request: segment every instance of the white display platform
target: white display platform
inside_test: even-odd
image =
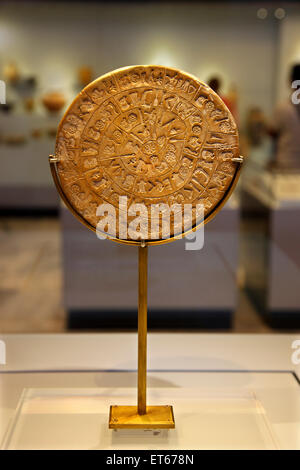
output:
[[[117,389],[77,389],[25,389],[2,444],[2,449],[10,450],[33,449],[39,450],[52,449],[166,449],[278,449],[279,445],[273,432],[265,411],[261,403],[252,391],[221,390],[203,391],[199,389],[175,389],[161,388],[148,390],[149,402],[154,405],[167,404],[171,401],[174,406],[176,428],[172,430],[108,430],[108,413],[110,404],[135,405],[136,392],[133,388]]]
[[[300,353],[295,349],[300,339],[300,334],[214,334],[192,333],[149,333],[148,344],[148,387],[161,397],[157,404],[169,404],[174,406],[176,434],[181,432],[180,408],[190,409],[189,400],[185,400],[185,391],[192,388],[197,397],[211,397],[215,394],[224,394],[226,390],[235,396],[240,397],[253,392],[261,404],[271,428],[270,434],[274,435],[280,449],[300,449]],[[136,399],[137,333],[91,333],[85,334],[0,335],[0,339],[6,347],[6,364],[0,365],[0,445],[12,423],[24,389],[60,389],[79,390],[93,389],[95,397],[100,391],[107,395],[107,403],[104,407],[103,422],[107,433],[108,405],[121,403],[122,390],[128,387],[134,405]],[[207,423],[221,418],[200,408],[201,420],[193,435],[201,437],[197,444],[197,449],[207,445],[206,434],[211,428],[209,448],[218,448],[214,433],[219,431],[219,427],[208,428]],[[123,434],[122,439],[114,440],[115,449],[134,448],[137,444],[137,438],[126,440]],[[228,440],[232,429],[228,424],[229,415],[223,416]],[[150,448],[151,442],[144,446],[140,440],[140,448]],[[103,424],[98,434],[98,446]],[[241,433],[246,431],[242,425]],[[158,446],[155,440],[153,447]]]

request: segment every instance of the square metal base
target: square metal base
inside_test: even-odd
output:
[[[163,406],[147,406],[145,415],[139,415],[137,411],[137,406],[120,406],[114,405],[110,406],[109,423],[109,429],[168,429],[175,428],[175,424],[172,406],[167,405]]]

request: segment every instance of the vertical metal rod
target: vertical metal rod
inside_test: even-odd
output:
[[[147,275],[148,265],[147,267],[148,250],[147,245],[141,244],[138,249],[139,251],[139,281],[138,304],[138,414],[142,415],[146,413],[146,385],[147,363]]]

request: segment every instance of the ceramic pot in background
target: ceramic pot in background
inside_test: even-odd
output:
[[[60,92],[50,92],[45,94],[42,98],[42,102],[46,109],[50,112],[57,112],[61,110],[64,106],[66,101],[64,95]]]
[[[87,85],[92,81],[93,77],[93,72],[91,67],[85,66],[83,66],[79,68],[78,73],[78,80],[80,85],[84,87]]]

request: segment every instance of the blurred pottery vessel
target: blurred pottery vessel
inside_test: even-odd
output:
[[[62,93],[58,92],[50,92],[46,94],[42,97],[42,102],[46,109],[50,112],[57,112],[61,110],[64,106],[66,101],[64,96]]]

